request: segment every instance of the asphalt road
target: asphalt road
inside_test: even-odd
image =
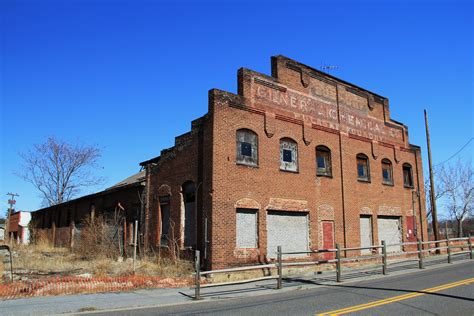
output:
[[[248,297],[217,299],[209,299],[194,303],[160,307],[140,308],[94,313],[89,315],[107,314],[112,315],[316,315],[320,314],[387,315],[474,315],[474,262],[469,261],[462,263],[393,276],[386,276],[371,280],[333,284],[307,289],[296,290],[266,295],[259,295]]]

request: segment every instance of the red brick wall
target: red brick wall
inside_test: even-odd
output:
[[[391,120],[387,99],[327,75],[283,57],[272,58],[272,77],[244,69],[238,71],[238,95],[218,90],[209,91],[209,111],[183,140],[177,141],[176,146],[161,155],[161,159],[151,170],[150,202],[151,231],[156,244],[159,240],[159,195],[171,193],[171,218],[177,223],[181,222],[181,186],[185,181],[203,182],[199,202],[199,247],[203,251],[203,235],[204,217],[209,219],[208,269],[257,261],[265,261],[267,240],[266,231],[266,217],[268,209],[305,210],[309,213],[310,247],[322,248],[321,221],[328,220],[335,222],[335,242],[347,247],[360,246],[359,225],[360,214],[373,215],[373,241],[378,242],[377,215],[393,215],[402,217],[403,239],[407,239],[406,216],[412,216],[412,189],[403,187],[402,164],[409,163],[413,169],[414,186],[421,191],[421,197],[416,199],[415,207],[418,229],[427,238],[421,158],[420,148],[409,144],[407,127]],[[258,249],[236,249],[236,207],[258,208]],[[236,164],[236,131],[242,128],[250,129],[258,135],[258,168]],[[298,173],[280,171],[279,141],[284,137],[293,139],[298,145]],[[315,147],[323,144],[331,150],[332,166],[332,177],[316,177]],[[369,156],[371,182],[357,181],[356,156],[359,152]],[[385,157],[392,162],[394,186],[383,185],[381,163]],[[420,222],[420,208],[423,218]]]

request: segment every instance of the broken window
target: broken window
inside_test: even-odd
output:
[[[382,172],[383,184],[393,185],[393,178],[392,163],[387,159],[383,159],[382,162]]]
[[[257,248],[257,210],[253,209],[247,209],[237,208],[236,217],[236,248]]]
[[[357,157],[357,170],[358,180],[367,182],[370,181],[370,177],[369,162],[368,157],[364,154],[358,154]]]
[[[403,163],[403,171],[404,187],[410,188],[414,188],[413,181],[412,168],[410,164],[405,163],[404,165]]]
[[[241,164],[252,166],[258,166],[258,138],[257,134],[250,130],[246,129],[237,130],[236,137],[236,163]]]
[[[331,155],[330,149],[324,146],[317,146],[316,149],[316,153],[317,175],[320,176],[332,176]]]
[[[298,172],[297,147],[297,143],[290,139],[286,138],[280,140],[280,170]]]

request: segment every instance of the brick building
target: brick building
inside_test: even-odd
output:
[[[145,183],[145,172],[141,171],[102,191],[87,195],[56,205],[40,209],[32,212],[32,218],[33,224],[37,233],[41,233],[49,238],[54,246],[72,246],[83,225],[83,220],[89,216],[103,216],[110,219],[116,217],[115,212],[120,211],[121,230],[119,235],[131,240],[133,222],[140,219],[143,209],[141,201]]]
[[[192,122],[191,132],[176,137],[174,147],[162,151],[160,156],[140,163],[146,169],[146,200],[144,230],[146,246],[167,246],[171,241],[182,249],[201,249],[207,269],[252,262],[265,261],[275,257],[276,246],[281,245],[284,251],[295,251],[313,248],[332,248],[336,242],[345,247],[367,246],[385,240],[390,244],[408,240],[427,239],[427,225],[425,212],[421,154],[420,147],[408,143],[408,127],[390,118],[388,99],[283,56],[271,58],[271,76],[243,68],[238,71],[238,94],[213,89],[209,91],[208,114]],[[389,247],[389,251],[400,251],[399,247]]]

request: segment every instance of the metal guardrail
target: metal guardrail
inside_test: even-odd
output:
[[[447,262],[452,263],[452,256],[456,255],[469,253],[470,260],[474,257],[473,243],[470,236],[465,238],[457,238],[434,241],[422,241],[393,244],[388,245],[385,241],[381,241],[381,245],[375,245],[364,247],[341,248],[338,243],[334,249],[319,249],[311,251],[293,252],[282,252],[281,246],[277,246],[277,257],[274,263],[259,265],[246,266],[224,269],[205,271],[200,271],[200,252],[196,249],[195,256],[195,294],[194,299],[198,300],[201,299],[200,288],[240,284],[273,279],[277,280],[276,288],[280,290],[283,286],[283,267],[294,266],[306,266],[332,263],[336,263],[336,281],[341,283],[342,267],[343,262],[367,260],[382,259],[382,274],[387,276],[389,263],[396,263],[412,261],[418,261],[419,269],[424,269],[424,253],[436,250],[447,249]],[[273,276],[267,276],[237,281],[206,284],[201,284],[201,277],[205,275],[264,269],[272,269],[277,268],[277,274]],[[321,254],[324,253],[335,253],[335,259],[311,261],[303,261],[283,262],[283,255],[314,254]],[[407,246],[410,245],[417,245],[417,251],[387,253],[387,246]],[[342,257],[341,252],[357,251],[370,250],[377,252],[370,255],[357,256],[353,257]],[[389,257],[404,255],[416,255],[416,258],[407,258],[400,260],[389,262]],[[467,241],[467,244],[459,245],[449,245],[455,241]],[[468,251],[452,252],[453,249],[466,248],[470,249]],[[446,243],[446,246],[437,246],[442,243]],[[436,247],[430,247],[429,244],[435,244]],[[380,248],[382,253],[377,253]]]
[[[9,252],[10,264],[10,271],[11,281],[13,284],[13,267],[11,250],[9,246],[7,245],[0,245],[0,250],[7,250]]]

